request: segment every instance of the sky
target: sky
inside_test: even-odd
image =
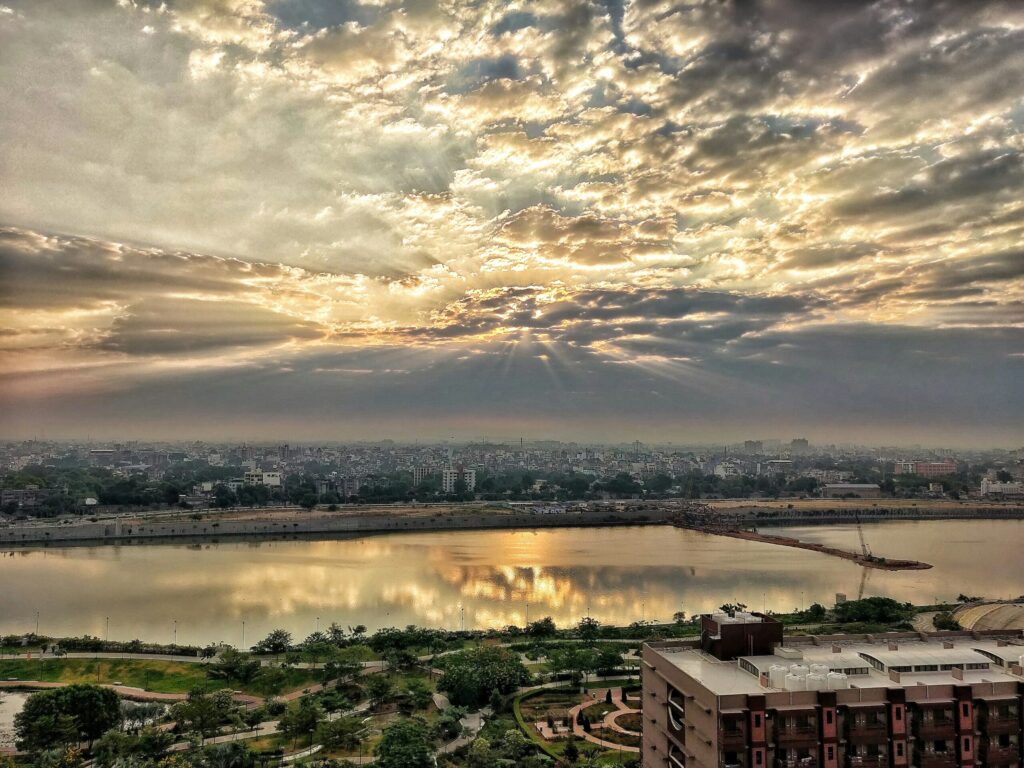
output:
[[[703,441],[770,437],[894,444],[1023,445],[1024,426],[1024,7],[1019,2],[570,0],[0,0],[0,436],[288,439],[518,439]]]

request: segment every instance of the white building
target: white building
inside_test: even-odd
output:
[[[987,478],[983,478],[981,482],[981,491],[982,495],[992,495],[1013,496],[1024,495],[1024,483],[1020,482],[1003,482],[991,480]]]
[[[281,472],[272,472],[256,470],[254,471],[247,471],[244,476],[244,483],[248,485],[262,485],[270,487],[281,487],[283,483]]]
[[[444,493],[456,493],[456,485],[460,479],[464,481],[468,492],[474,491],[476,482],[476,474],[475,470],[460,467],[456,469],[445,469],[442,473],[442,488]]]

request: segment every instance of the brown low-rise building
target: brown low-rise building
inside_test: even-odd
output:
[[[768,615],[740,613],[702,616],[700,640],[648,643],[643,648],[643,768],[830,768],[1021,768],[1024,632],[887,633],[883,635],[839,635],[783,638],[782,625]]]

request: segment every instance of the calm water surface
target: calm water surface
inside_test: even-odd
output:
[[[0,692],[0,748],[12,748],[14,744],[13,722],[15,716],[21,709],[29,694]]]
[[[929,571],[867,572],[850,562],[806,551],[662,527],[408,533],[340,540],[174,544],[35,549],[0,553],[0,633],[32,631],[39,610],[40,632],[52,635],[104,635],[109,617],[109,637],[170,642],[176,619],[179,643],[241,642],[244,620],[246,646],[280,626],[301,637],[331,622],[373,628],[411,624],[449,628],[498,627],[548,615],[564,626],[589,614],[603,622],[621,624],[642,619],[669,621],[675,611],[702,612],[732,600],[783,611],[816,601],[831,605],[837,592],[879,594],[919,603],[966,593],[995,596],[1024,594],[1024,521],[875,522],[864,526],[868,544],[877,554],[928,561],[936,566]],[[838,526],[765,529],[853,549],[858,546],[855,528]]]

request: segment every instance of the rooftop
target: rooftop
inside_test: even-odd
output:
[[[1024,653],[1024,639],[1016,638],[1003,645],[995,639],[956,638],[950,647],[945,647],[946,638],[902,639],[893,647],[885,640],[866,641],[862,635],[851,635],[848,640],[828,641],[821,645],[813,644],[810,637],[776,649],[772,654],[741,657],[732,661],[722,661],[697,648],[667,645],[655,648],[665,660],[695,679],[716,695],[773,693],[785,689],[762,684],[772,666],[823,665],[831,671],[846,673],[850,688],[903,688],[921,685],[946,685],[988,682],[1024,682],[1024,677],[1012,673],[1009,666],[1017,664]],[[890,670],[900,673],[898,682],[890,677]]]

